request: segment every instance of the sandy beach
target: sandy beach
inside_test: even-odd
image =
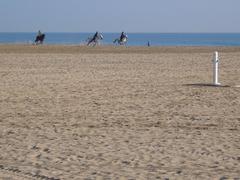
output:
[[[41,46],[21,45],[0,45],[0,179],[46,179],[82,180],[107,179],[163,179],[167,180],[184,179],[217,179],[240,179],[240,87],[236,87],[240,82],[240,47],[106,47],[55,46],[45,45]],[[216,87],[208,86],[212,81],[212,60],[214,51],[220,51],[220,69],[219,76],[221,84],[228,87]]]

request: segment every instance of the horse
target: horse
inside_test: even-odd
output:
[[[98,36],[91,37],[87,39],[88,43],[87,42],[87,46],[91,46],[89,45],[95,46],[100,44],[100,40],[104,39],[103,38],[103,35],[101,34],[96,35]]]
[[[35,43],[36,45],[41,44],[43,44],[43,42],[45,38],[45,34],[41,34],[41,35],[36,36]]]
[[[120,45],[126,45],[128,39],[126,35],[125,37],[121,39],[119,38],[116,39],[112,42],[114,43],[118,43]]]

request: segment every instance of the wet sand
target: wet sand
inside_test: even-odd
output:
[[[229,179],[240,178],[240,88],[233,87],[240,84],[240,47],[111,47],[49,46],[9,45],[0,45],[0,179],[38,179],[42,178],[69,179],[216,179]],[[208,86],[212,81],[212,63],[213,53],[217,49],[220,54],[220,82],[228,87],[216,87]]]

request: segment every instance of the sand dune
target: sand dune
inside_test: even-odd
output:
[[[70,179],[217,179],[235,179],[240,178],[240,89],[232,86],[240,84],[240,48],[212,47],[99,47],[92,48],[73,46],[50,46],[0,45],[0,177],[4,179],[37,179],[41,178]],[[212,82],[212,57],[215,50],[220,52],[220,82],[224,85],[230,85],[230,87],[213,87],[204,85]]]

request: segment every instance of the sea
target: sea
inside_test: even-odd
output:
[[[148,44],[151,46],[240,46],[240,33],[127,33],[128,39],[127,46],[147,46]],[[45,32],[46,37],[44,43],[45,44],[50,44],[57,45],[55,44],[66,45],[85,45],[89,37],[93,36],[94,33],[55,33],[51,32],[51,33]],[[36,32],[30,33],[8,33],[0,32],[0,44],[32,44],[36,36]],[[104,38],[101,42],[101,44],[106,45],[113,45],[113,40],[120,37],[120,33],[102,33]]]

